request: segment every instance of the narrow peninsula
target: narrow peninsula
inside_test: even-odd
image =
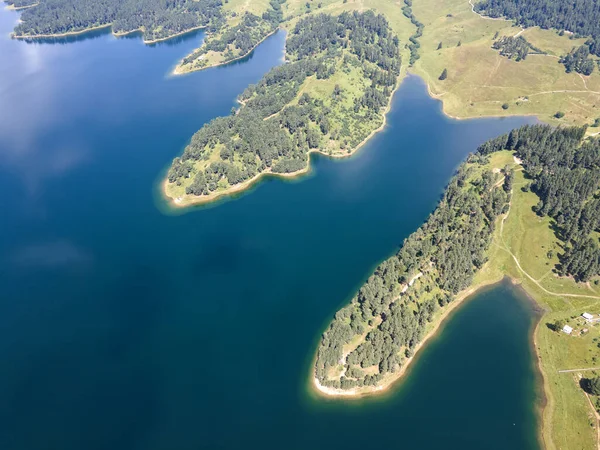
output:
[[[600,140],[594,138],[584,139],[586,127],[557,129],[545,125],[523,127],[483,144],[457,171],[438,206],[423,226],[407,238],[396,254],[379,265],[347,306],[338,311],[322,337],[314,367],[314,382],[319,391],[328,395],[358,395],[381,391],[400,376],[425,337],[435,330],[440,321],[455,304],[474,291],[476,286],[497,281],[493,278],[474,279],[484,266],[497,264],[488,258],[490,243],[503,237],[494,237],[497,226],[502,228],[510,207],[516,171],[524,171],[531,182],[519,188],[534,191],[540,200],[533,210],[541,217],[550,216],[556,221],[559,234],[564,242],[564,253],[555,270],[557,275],[571,277],[584,282],[600,274],[600,250],[594,237],[600,221],[600,204],[596,196],[600,181]]]

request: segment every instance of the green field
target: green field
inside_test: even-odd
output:
[[[514,36],[521,32],[521,27],[513,27],[510,21],[486,19],[473,12],[468,0],[414,0],[413,10],[418,19],[425,24],[424,34],[421,40],[421,58],[415,65],[414,72],[422,76],[428,83],[432,94],[444,102],[444,111],[450,115],[462,118],[484,116],[517,115],[535,115],[544,121],[556,124],[591,124],[600,114],[600,75],[597,69],[589,78],[575,73],[566,74],[564,68],[558,61],[557,56],[567,53],[571,48],[582,44],[583,40],[572,40],[567,36],[559,36],[555,31],[534,29],[524,31],[523,36],[535,46],[549,53],[549,55],[529,55],[526,60],[519,62],[502,57],[491,48],[494,36]],[[448,72],[448,78],[443,81],[437,80],[444,67]],[[558,121],[552,116],[559,111],[565,112],[565,117]],[[440,41],[444,46],[437,50]],[[508,109],[501,108],[506,102]]]

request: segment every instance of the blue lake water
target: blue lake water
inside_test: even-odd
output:
[[[312,356],[323,328],[380,261],[392,253],[430,214],[457,166],[479,143],[532,120],[520,118],[457,121],[446,118],[419,78],[409,76],[395,95],[387,127],[350,159],[340,161],[313,155],[311,175],[292,181],[269,179],[241,197],[177,215],[166,212],[156,186],[165,168],[202,124],[231,110],[237,95],[282,60],[284,36],[281,32],[263,42],[250,57],[236,64],[179,77],[168,76],[174,64],[201,42],[202,32],[152,46],[144,46],[139,37],[117,39],[105,31],[70,39],[32,43],[7,38],[19,14],[0,9],[0,379],[0,446],[3,450],[260,449],[332,448],[363,449],[375,443],[383,448],[535,449],[534,370],[528,338],[533,320],[531,309],[520,293],[505,284],[482,293],[455,314],[436,340],[421,354],[406,380],[386,397],[349,402],[315,399],[306,389]]]

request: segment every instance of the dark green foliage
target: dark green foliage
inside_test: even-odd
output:
[[[553,331],[557,332],[561,332],[564,327],[566,324],[567,323],[563,320],[557,320],[553,323],[548,325],[552,328]]]
[[[355,296],[350,304],[340,311],[324,334],[318,352],[315,374],[322,385],[338,388],[375,385],[384,374],[397,371],[406,357],[410,357],[423,338],[426,325],[431,321],[436,310],[452,301],[452,296],[470,285],[475,273],[486,261],[485,253],[490,243],[495,220],[507,204],[509,196],[504,190],[494,187],[495,176],[490,172],[480,170],[480,175],[469,181],[474,169],[464,163],[450,183],[439,205],[423,226],[407,238],[397,254],[380,264]],[[341,381],[329,379],[330,370],[338,366],[342,355],[342,347],[355,336],[362,333],[365,323],[373,324],[377,318],[382,322],[368,333],[364,341],[346,359],[346,374]],[[419,292],[431,292],[435,287],[441,292],[426,299],[419,299]],[[375,375],[365,376],[362,370],[376,365],[379,372]],[[419,272],[423,274],[419,281],[403,291]],[[471,157],[471,165],[484,164],[481,158]]]
[[[513,59],[518,62],[525,59],[531,50],[536,53],[543,53],[531,45],[526,39],[521,36],[515,37],[505,36],[493,42],[492,48],[499,50],[500,55],[504,56],[510,59]]]
[[[363,13],[343,13],[336,17],[320,14],[301,19],[289,35],[286,45],[286,52],[290,62],[272,69],[259,83],[248,87],[239,98],[243,105],[236,114],[215,119],[196,133],[180,158],[176,158],[168,174],[169,183],[182,183],[193,176],[193,182],[186,189],[186,194],[205,195],[217,190],[224,183],[231,185],[243,182],[262,172],[289,173],[304,169],[308,163],[307,153],[313,149],[324,149],[334,134],[350,146],[356,145],[364,139],[370,130],[361,128],[353,130],[342,120],[330,121],[331,109],[322,101],[304,93],[296,105],[289,105],[295,99],[302,84],[309,77],[314,76],[318,79],[326,79],[333,75],[340,64],[341,70],[358,67],[371,84],[355,102],[352,108],[343,112],[357,121],[365,122],[378,115],[389,100],[400,70],[398,39],[393,36],[385,18],[370,11]],[[218,151],[221,159],[200,170],[194,168]],[[331,97],[336,98],[343,93],[338,85]]]
[[[596,118],[593,124],[592,123],[592,127],[600,127],[600,118]]]
[[[507,103],[503,103],[502,105],[502,109],[506,110],[509,109],[509,104]]]
[[[447,70],[445,67],[439,77],[439,80],[443,80],[442,81],[447,79],[447,74],[448,76]]]
[[[600,396],[600,377],[594,377],[594,378],[582,380],[586,391],[590,394],[598,396],[599,394]]]
[[[420,57],[419,52],[420,44],[418,40],[422,36],[424,27],[422,23],[417,20],[412,11],[412,0],[404,0],[405,5],[402,9],[403,14],[410,19],[412,24],[416,26],[417,30],[409,39],[410,43],[408,46],[411,54],[409,64],[411,67]]]
[[[559,30],[564,34],[564,30],[568,30],[574,33],[575,37],[586,36],[591,36],[589,43],[591,53],[600,56],[600,2],[593,0],[482,0],[476,3],[475,9],[479,12],[495,18],[504,17],[515,20],[516,24],[525,27],[539,26],[544,29],[553,28]]]
[[[588,45],[583,45],[576,49],[575,48],[568,54],[560,59],[560,63],[564,64],[567,73],[574,71],[585,75],[589,75],[593,72],[595,64],[593,60],[589,59],[590,52]]]
[[[510,193],[512,190],[514,179],[514,171],[510,166],[509,168],[508,166],[504,168],[503,172],[505,176],[503,187],[505,191],[505,192]]]
[[[555,118],[560,119],[564,117],[565,115],[565,113],[561,111],[559,111],[554,114],[554,116]]]
[[[149,40],[165,38],[195,27],[214,25],[222,21],[221,0],[58,0],[35,0],[36,6],[24,10],[21,16],[22,22],[14,29],[17,35],[31,35],[56,34],[79,31],[96,26],[112,24],[114,32],[129,32],[143,27],[145,40]]]

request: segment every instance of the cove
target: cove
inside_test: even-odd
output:
[[[390,254],[426,219],[458,164],[483,141],[531,120],[521,118],[456,121],[445,117],[418,77],[408,77],[396,93],[386,127],[354,157],[343,161],[313,155],[311,175],[289,182],[269,178],[244,195],[180,215],[167,215],[157,205],[155,185],[166,166],[204,122],[229,112],[242,89],[281,62],[284,34],[272,35],[244,62],[180,77],[168,77],[173,65],[201,42],[201,32],[149,47],[135,37],[116,39],[108,33],[84,35],[71,42],[26,42],[10,40],[7,36],[19,14],[0,9],[0,320],[0,448],[11,450],[151,449],[328,448],[362,449],[372,444],[393,448],[536,448],[533,359],[528,342],[533,319],[530,309],[511,286],[502,285],[481,294],[457,311],[390,396],[348,402],[313,399],[306,386],[318,338],[336,310],[345,303],[378,262]]]

